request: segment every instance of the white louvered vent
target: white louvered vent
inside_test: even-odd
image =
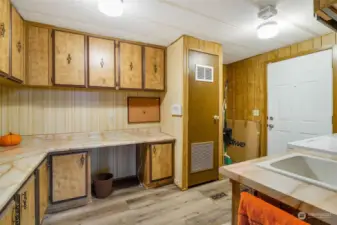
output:
[[[198,81],[209,82],[213,82],[213,67],[208,66],[204,65],[200,65],[196,64],[196,70],[195,79]]]
[[[191,173],[195,173],[208,170],[213,169],[213,163],[214,165],[213,158],[213,142],[206,142],[204,143],[192,143],[191,146]]]

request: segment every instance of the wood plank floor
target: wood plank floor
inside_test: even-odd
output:
[[[145,190],[141,187],[137,186],[123,189],[115,191],[112,195],[105,199],[94,199],[92,203],[86,206],[51,215],[47,215],[44,220],[43,225],[140,225],[164,225],[168,224],[181,225],[230,225],[231,217],[231,186],[229,180],[224,180],[206,184],[192,188],[187,191],[181,191],[174,185],[170,185],[155,189]],[[211,196],[220,192],[224,192],[227,196],[221,198],[217,200],[212,200]]]

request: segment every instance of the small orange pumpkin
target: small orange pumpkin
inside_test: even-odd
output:
[[[17,134],[10,133],[6,135],[0,137],[0,146],[12,146],[20,144],[21,140],[22,140],[21,136]]]

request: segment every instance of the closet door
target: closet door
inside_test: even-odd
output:
[[[120,60],[119,64],[120,68],[119,75],[119,84],[120,88],[125,89],[142,89],[142,47],[138,45],[127,43],[125,43],[121,42],[119,46],[119,56]]]
[[[89,86],[94,87],[115,87],[115,45],[114,41],[110,40],[103,39],[91,37],[89,37]]]
[[[10,21],[10,5],[9,0],[0,0],[0,75],[4,76],[8,76],[9,72],[9,47]]]
[[[23,82],[24,80],[24,22],[22,18],[14,7],[12,7],[12,47],[11,51],[12,55],[12,63],[11,67],[12,69],[11,76],[10,78],[18,82]]]
[[[60,31],[54,31],[54,37],[53,44],[54,52],[53,50],[54,58],[54,75],[53,80],[55,85],[74,86],[85,87],[86,83],[85,75],[85,39],[84,35],[77,34]]]

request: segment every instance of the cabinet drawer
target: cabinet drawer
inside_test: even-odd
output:
[[[54,67],[54,76],[53,80],[55,85],[76,86],[80,86],[84,87],[86,83],[85,76],[85,50],[84,46],[85,44],[85,40],[84,35],[77,34],[60,31],[54,31],[53,47]]]
[[[126,43],[121,42],[119,46],[119,84],[120,88],[127,89],[142,89],[142,47],[138,45]]]
[[[4,76],[8,76],[9,74],[9,48],[10,44],[9,40],[10,36],[10,4],[9,0],[0,0],[0,75]]]
[[[144,72],[145,70],[144,77],[144,88],[148,90],[164,90],[165,88],[165,62],[164,58],[165,53],[164,49],[155,48],[151,47],[144,47],[144,59],[145,61],[144,66],[145,64]]]
[[[87,168],[87,152],[82,152],[78,153],[72,153],[53,155],[50,156],[51,164],[51,202],[56,203],[79,198],[86,197],[87,195],[87,178],[86,174]]]

